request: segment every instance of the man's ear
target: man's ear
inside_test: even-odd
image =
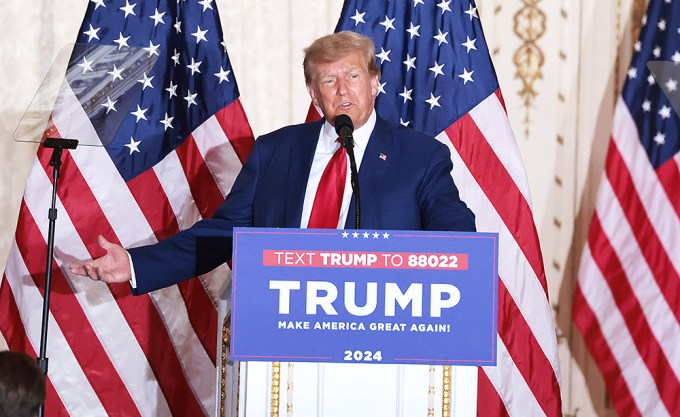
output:
[[[319,103],[317,97],[316,98],[316,93],[312,85],[310,84],[306,84],[306,87],[311,99],[312,99],[312,103],[316,106],[319,106]]]
[[[373,75],[371,78],[371,90],[374,97],[376,97],[378,93],[379,89],[379,80],[377,75]]]

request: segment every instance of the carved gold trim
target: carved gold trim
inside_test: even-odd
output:
[[[271,385],[271,406],[270,417],[279,417],[280,395],[280,387],[281,373],[280,369],[281,363],[279,362],[272,362]]]
[[[451,417],[452,411],[451,412],[452,402],[452,391],[451,378],[452,366],[443,366],[442,383],[442,417]]]
[[[220,416],[225,416],[226,398],[226,373],[228,358],[228,353],[230,349],[230,314],[227,314],[224,319],[222,326],[222,335],[221,333],[222,348],[220,360],[221,365],[220,374]],[[236,415],[238,415],[240,388],[240,364],[235,364],[237,375]]]
[[[287,394],[286,398],[287,400],[287,404],[286,409],[287,417],[293,417],[293,412],[294,376],[294,363],[290,362],[288,363],[287,382]]]
[[[435,387],[435,378],[436,370],[435,366],[429,366],[428,383],[428,402],[427,417],[434,417],[434,413],[435,409],[434,407],[435,395],[436,392]]]
[[[525,109],[525,136],[528,140],[530,119],[530,108],[538,94],[535,89],[535,83],[542,78],[542,69],[545,59],[542,49],[537,45],[537,41],[543,36],[546,30],[546,15],[537,5],[542,0],[521,0],[524,6],[514,14],[514,33],[524,42],[515,52],[513,59],[516,69],[515,77],[522,81],[522,88],[518,93],[523,100]]]

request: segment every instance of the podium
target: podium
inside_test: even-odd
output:
[[[498,234],[406,231],[358,231],[299,229],[248,229],[234,229],[231,316],[222,329],[223,365],[218,379],[221,393],[218,399],[217,414],[229,417],[276,416],[324,417],[347,416],[476,416],[477,365],[494,366],[496,362]]]

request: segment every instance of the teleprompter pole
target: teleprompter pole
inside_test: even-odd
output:
[[[48,212],[48,218],[49,222],[47,246],[46,271],[42,316],[40,347],[39,357],[37,359],[40,368],[46,378],[48,371],[48,359],[46,356],[50,298],[52,271],[52,261],[54,249],[54,245],[55,227],[57,216],[56,202],[59,174],[62,162],[61,159],[63,149],[74,149],[78,146],[78,141],[74,139],[48,138],[42,143],[43,147],[53,149],[49,165],[53,167],[53,178],[51,206]],[[44,417],[44,403],[39,410],[39,417]]]

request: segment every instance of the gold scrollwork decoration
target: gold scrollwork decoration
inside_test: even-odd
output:
[[[452,413],[452,377],[452,366],[443,366],[442,383],[442,417],[451,417]]]
[[[271,417],[279,417],[280,397],[281,366],[281,362],[272,362],[271,385],[271,411],[270,413]]]
[[[230,314],[228,314],[224,319],[222,326],[221,338],[222,348],[220,360],[221,365],[220,370],[220,416],[225,416],[226,398],[226,388],[227,390],[226,381],[227,377],[226,373],[227,371],[228,353],[230,349]],[[237,380],[236,408],[238,413],[238,399],[240,394],[239,390],[240,386],[240,364],[236,364]]]
[[[514,33],[522,40],[522,44],[516,49],[513,59],[516,69],[515,77],[521,79],[522,87],[519,93],[523,100],[525,111],[525,136],[529,136],[530,109],[537,95],[535,85],[538,80],[543,78],[542,69],[545,59],[544,53],[537,43],[546,32],[546,15],[538,6],[541,0],[522,0],[523,6],[514,14]]]

